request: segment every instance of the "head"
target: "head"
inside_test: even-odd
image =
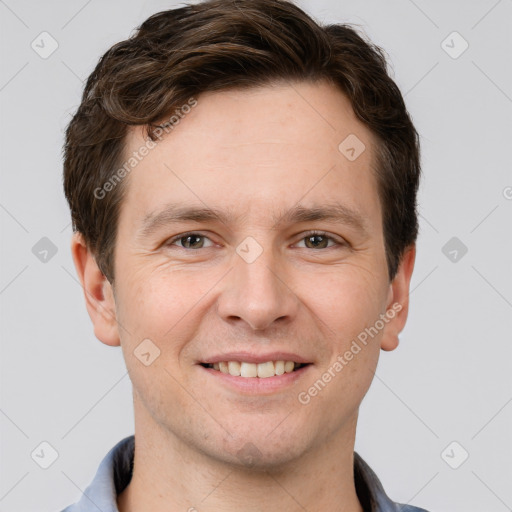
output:
[[[409,283],[413,268],[418,227],[416,201],[420,173],[418,137],[397,87],[388,74],[383,52],[346,25],[320,26],[294,4],[279,0],[215,0],[155,14],[145,21],[133,36],[109,49],[88,79],[82,101],[67,130],[64,152],[64,186],[73,219],[73,254],[97,337],[108,345],[121,345],[134,387],[136,410],[141,422],[220,460],[236,462],[247,447],[253,447],[262,466],[287,462],[321,444],[325,437],[352,430],[360,403],[370,385],[380,349],[394,350],[407,316]],[[286,386],[252,392],[220,381],[208,365],[229,356],[234,360],[250,360],[266,354],[307,364],[291,375]],[[140,350],[151,355],[142,363]]]

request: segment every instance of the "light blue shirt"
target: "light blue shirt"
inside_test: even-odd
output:
[[[117,496],[126,488],[132,478],[135,439],[133,435],[122,440],[111,449],[102,461],[93,480],[77,503],[67,507],[61,512],[119,512],[116,501]],[[358,454],[354,451],[354,479],[358,498],[365,512],[427,512],[426,510],[409,505],[403,505],[391,501],[385,492],[377,476],[373,471]]]

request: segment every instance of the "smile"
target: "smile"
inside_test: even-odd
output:
[[[205,363],[201,366],[208,368],[236,377],[253,378],[260,378],[260,379],[283,375],[286,373],[291,373],[307,365],[306,364],[289,361],[280,360],[278,361],[270,361],[259,363],[253,363],[241,361],[228,361],[209,364]]]

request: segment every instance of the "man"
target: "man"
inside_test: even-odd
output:
[[[78,503],[67,508],[67,512],[97,510],[126,512],[307,510],[360,511],[423,510],[412,506],[399,507],[385,493],[376,475],[354,450],[358,408],[372,381],[380,350],[394,350],[407,318],[409,285],[414,264],[417,230],[416,195],[420,174],[418,137],[396,86],[388,76],[383,54],[346,25],[321,27],[296,6],[284,0],[214,0],[156,14],[144,22],[133,37],[110,48],[88,79],[80,107],[66,131],[64,185],[74,224],[72,251],[96,337],[106,345],[121,346],[133,386],[135,434],[116,445],[102,462],[95,478]]]

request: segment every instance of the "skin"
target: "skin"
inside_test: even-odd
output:
[[[121,345],[133,387],[136,444],[133,480],[117,500],[120,512],[186,510],[210,511],[319,510],[362,512],[353,483],[353,454],[359,405],[370,386],[381,350],[394,350],[407,318],[409,286],[414,265],[415,246],[407,248],[394,281],[389,282],[382,229],[382,215],[373,171],[374,141],[371,133],[355,116],[347,98],[331,84],[303,82],[205,94],[198,97],[198,105],[130,173],[121,210],[115,254],[115,281],[114,288],[103,276],[79,234],[72,239],[72,253],[97,339],[110,346]],[[227,387],[197,363],[214,354],[242,350],[257,353],[281,350],[299,354],[312,364],[290,385],[271,393],[246,394]],[[189,221],[165,225],[146,239],[138,236],[144,216],[171,202],[228,209],[240,217],[230,223]],[[358,211],[366,221],[367,235],[340,221],[324,220],[274,226],[276,218],[299,202],[305,207],[335,201]],[[306,406],[297,397],[322,376],[365,328],[371,326],[395,303],[402,308]],[[365,143],[366,150],[352,163],[337,148],[350,133]],[[147,367],[134,354],[134,349],[147,337],[160,349],[160,356]],[[264,250],[254,262],[248,264],[235,250],[247,236],[254,238]],[[127,155],[144,144],[141,127],[134,127],[127,135]],[[319,247],[306,243],[308,230],[325,231],[333,240]],[[169,246],[172,237],[192,231],[207,238],[194,239],[192,248],[179,239]]]

